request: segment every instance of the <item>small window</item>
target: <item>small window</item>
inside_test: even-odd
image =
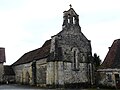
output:
[[[70,23],[70,19],[68,19],[68,23]]]
[[[74,68],[78,68],[75,66],[77,66],[77,62],[76,55],[76,51],[74,51],[74,61],[73,59]]]
[[[107,74],[107,78],[108,82],[112,82],[112,78],[111,74]]]
[[[115,78],[119,79],[119,74],[115,74]]]
[[[75,17],[73,17],[73,24],[75,24]]]
[[[75,70],[79,68],[78,55],[78,49],[74,48],[73,47],[72,53],[73,51],[73,57],[72,64],[72,68]]]
[[[68,23],[70,23],[70,15],[68,15]]]
[[[116,82],[119,82],[120,80],[119,74],[115,74],[115,78]]]

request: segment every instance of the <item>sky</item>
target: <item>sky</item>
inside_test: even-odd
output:
[[[5,48],[6,56],[6,62],[5,64],[9,65],[15,62],[16,61],[25,53],[38,48],[42,46],[46,40],[50,39],[51,37],[52,36],[56,34],[62,30],[63,16],[63,11],[70,9],[69,5],[72,4],[72,6],[76,12],[79,16],[79,21],[82,31],[86,37],[90,40],[91,40],[92,50],[92,54],[96,53],[101,57],[99,58],[103,61],[109,49],[108,49],[112,44],[115,39],[119,39],[120,37],[120,0],[0,0],[0,47],[4,47]]]

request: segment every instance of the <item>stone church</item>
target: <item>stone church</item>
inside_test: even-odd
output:
[[[69,10],[63,12],[63,20],[62,31],[51,37],[51,39],[46,41],[43,45],[43,46],[37,49],[30,51],[26,53],[22,56],[14,63],[12,64],[13,70],[14,68],[16,82],[19,83],[34,85],[41,86],[41,87],[52,86],[63,87],[61,86],[78,85],[76,86],[88,84],[90,85],[94,83],[93,72],[92,55],[91,44],[90,40],[88,40],[82,32],[79,23],[79,16],[74,10],[71,6]]]

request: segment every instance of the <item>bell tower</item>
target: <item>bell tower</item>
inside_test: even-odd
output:
[[[68,11],[64,11],[63,14],[63,26],[62,24],[63,28],[71,25],[73,26],[76,25],[74,26],[79,26],[79,16],[74,10],[72,7],[71,3],[70,5],[70,9]]]

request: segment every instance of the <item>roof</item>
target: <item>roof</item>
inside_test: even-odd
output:
[[[0,63],[2,63],[6,61],[5,52],[5,48],[1,47],[0,48]]]
[[[11,66],[5,65],[4,68],[4,75],[15,75],[14,71]]]
[[[118,40],[114,40],[114,41],[111,47],[110,47],[108,52],[103,62],[100,67],[101,69],[105,69],[112,68],[110,69],[120,68],[120,39],[116,39]]]
[[[13,66],[27,63],[32,62],[34,60],[38,60],[44,58],[46,58],[49,54],[50,52],[51,40],[52,39],[48,40],[44,43],[42,47],[31,51],[26,53],[14,63],[11,65]]]
[[[67,11],[65,11],[63,12],[65,16],[68,15],[77,16],[75,15],[79,16],[78,15],[73,8],[71,8]]]

